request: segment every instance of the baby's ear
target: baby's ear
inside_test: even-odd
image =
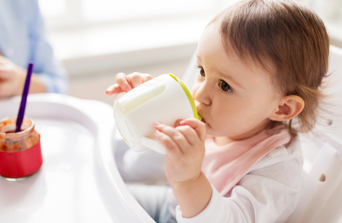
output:
[[[294,95],[287,95],[289,96],[285,96],[280,99],[277,107],[274,111],[269,118],[270,120],[277,121],[285,121],[290,120],[294,118],[301,113],[301,112],[304,108],[305,104],[303,99],[301,97]]]

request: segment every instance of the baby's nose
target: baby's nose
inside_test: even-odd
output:
[[[199,89],[198,90],[196,93],[194,98],[196,107],[197,107],[201,104],[207,105],[207,106],[211,104],[211,99],[208,93],[208,90],[203,87]]]

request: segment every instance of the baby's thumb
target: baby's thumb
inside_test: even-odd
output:
[[[175,126],[176,127],[177,127],[181,125],[180,122],[184,119],[178,119],[177,121],[176,119]]]
[[[108,88],[105,92],[107,95],[118,94],[118,93],[122,93],[123,91],[119,85],[117,84],[115,84],[109,87]]]
[[[180,122],[180,125],[187,125],[194,129],[197,133],[199,137],[201,140],[205,140],[206,134],[206,127],[204,123],[199,120],[195,118],[189,118]]]

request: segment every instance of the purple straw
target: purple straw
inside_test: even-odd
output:
[[[32,76],[33,66],[34,65],[33,62],[30,62],[28,66],[27,73],[27,74],[23,91],[21,101],[19,110],[16,122],[16,128],[15,132],[20,132],[26,107],[27,98],[29,90],[31,77]]]

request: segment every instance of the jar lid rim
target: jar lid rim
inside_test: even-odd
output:
[[[30,121],[30,123],[31,123],[29,127],[22,131],[13,133],[8,133],[0,132],[0,135],[5,136],[5,135],[8,136],[12,136],[20,134],[24,134],[32,130],[34,126],[35,123],[34,123],[33,119],[29,118],[25,116],[24,117],[24,121],[25,119]],[[12,119],[16,120],[18,118],[14,117],[7,117],[2,119],[1,118],[0,123],[5,121],[8,120]]]

